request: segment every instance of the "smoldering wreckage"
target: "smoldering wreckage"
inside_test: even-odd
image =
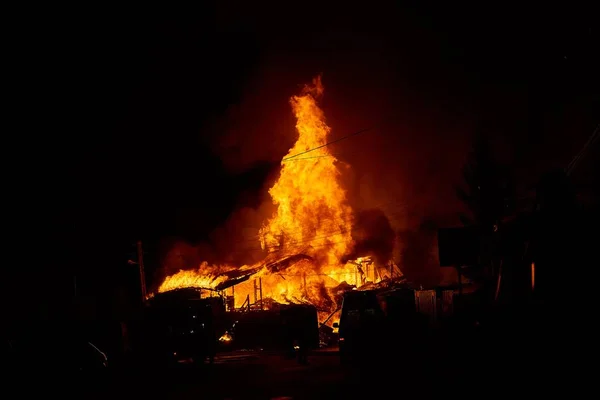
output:
[[[149,296],[147,302],[148,315],[159,316],[158,326],[147,326],[145,332],[169,329],[169,335],[177,337],[163,353],[178,363],[212,360],[217,352],[233,350],[260,350],[297,351],[300,344],[293,339],[301,335],[302,345],[312,349],[336,345],[339,338],[337,330],[344,298],[347,293],[363,292],[377,296],[383,309],[390,298],[403,299],[403,310],[421,311],[432,316],[435,309],[435,293],[426,299],[424,295],[431,295],[432,291],[413,291],[394,264],[389,265],[389,276],[377,273],[369,256],[355,263],[356,276],[360,283],[358,287],[344,282],[332,288],[322,288],[318,301],[310,302],[307,297],[283,303],[264,296],[263,277],[283,273],[297,263],[311,261],[306,255],[294,255],[263,266],[229,271],[216,276],[214,280],[220,282],[212,288],[190,287],[167,290]],[[186,347],[181,342],[183,336],[200,332],[210,330],[207,336],[217,346],[212,348],[207,344],[199,353]],[[246,294],[242,290],[240,307],[236,307],[236,288],[242,285],[251,286],[253,294]],[[153,338],[149,344],[151,354],[160,349],[155,347],[157,343],[164,343],[164,338],[157,340]],[[201,344],[206,337],[201,334],[194,339]]]

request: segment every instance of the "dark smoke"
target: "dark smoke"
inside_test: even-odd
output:
[[[439,283],[441,275],[437,253],[437,225],[431,220],[424,220],[416,230],[409,230],[398,232],[399,240],[401,244],[400,257],[400,267],[407,280],[416,284],[430,287]]]
[[[411,48],[406,46],[403,56],[389,50],[397,46],[384,36],[337,31],[305,40],[300,38],[291,46],[284,41],[270,40],[253,77],[248,82],[240,103],[232,104],[228,111],[204,127],[203,133],[231,173],[239,174],[265,162],[275,166],[272,178],[278,174],[278,164],[297,139],[289,98],[321,71],[325,90],[321,104],[331,130],[331,140],[377,125],[375,129],[329,146],[330,152],[336,156],[350,205],[356,212],[356,226],[353,234],[357,244],[356,253],[368,252],[381,264],[393,259],[402,240],[394,240],[396,231],[419,231],[420,222],[426,218],[445,218],[455,212],[454,185],[460,174],[463,156],[467,147],[468,121],[464,120],[464,109],[456,111],[457,100],[442,96],[430,97],[423,93],[413,66],[422,64],[423,60],[411,64]],[[261,224],[272,215],[273,208],[267,191],[274,178],[258,191],[259,202],[250,205],[242,203],[224,224],[215,230],[210,241],[200,252],[210,262],[221,263],[228,262],[240,265],[260,260],[264,255],[259,248],[257,236]],[[434,85],[440,75],[426,74],[427,85]],[[428,65],[437,65],[436,60],[429,60]],[[437,276],[437,269],[430,274]]]
[[[156,284],[160,283],[164,277],[171,275],[179,271],[199,266],[201,262],[206,261],[210,263],[216,260],[216,256],[209,244],[203,243],[193,245],[184,241],[175,239],[164,239],[161,244],[159,250],[162,256],[161,261],[162,268],[159,272],[160,274],[156,278]]]
[[[392,257],[396,235],[386,215],[380,209],[371,209],[361,211],[356,214],[352,234],[355,243],[354,252],[347,258],[351,259],[362,256],[372,256],[376,264],[380,266],[385,265]]]

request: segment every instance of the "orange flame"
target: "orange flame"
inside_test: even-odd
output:
[[[341,257],[350,251],[352,244],[351,230],[352,226],[352,211],[346,200],[346,194],[338,180],[340,174],[336,166],[337,159],[331,155],[326,144],[330,129],[325,122],[324,114],[316,102],[324,92],[320,77],[316,77],[312,84],[305,87],[301,96],[291,97],[291,105],[297,121],[298,140],[283,160],[280,177],[269,192],[277,209],[276,213],[261,229],[261,246],[265,249],[286,254],[302,253],[315,257],[323,268],[322,273],[337,275],[344,272],[339,270]]]
[[[203,275],[204,271],[190,270],[182,270],[175,274],[166,278],[160,286],[158,290],[159,292],[163,292],[174,289],[187,287],[210,288],[214,287],[225,280],[225,276],[217,276],[209,274]]]
[[[260,229],[261,246],[268,254],[262,269],[254,277],[260,277],[259,289],[254,279],[236,285],[231,291],[235,293],[236,307],[240,307],[247,300],[257,299],[256,292],[260,290],[263,299],[268,298],[280,303],[310,302],[325,309],[334,308],[330,289],[338,286],[343,282],[358,286],[365,281],[360,267],[365,260],[360,259],[344,264],[340,260],[352,250],[352,210],[347,201],[346,194],[339,181],[340,173],[337,167],[337,160],[326,145],[330,127],[326,124],[324,113],[318,104],[324,89],[319,75],[310,85],[306,85],[299,96],[294,96],[289,100],[296,119],[297,141],[282,160],[280,176],[269,192],[277,209],[273,216]],[[227,279],[209,272],[214,270],[205,265],[198,270],[180,272],[165,279],[158,291],[162,292],[183,287],[214,287]],[[279,260],[298,254],[307,256],[287,266],[284,270],[275,272],[269,268],[269,260]],[[374,272],[374,282],[382,277],[376,278]]]

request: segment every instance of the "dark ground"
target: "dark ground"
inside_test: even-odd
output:
[[[362,368],[340,365],[337,353],[311,355],[308,365],[300,365],[294,360],[284,359],[281,355],[252,353],[247,355],[219,357],[214,364],[198,368],[184,366],[178,370],[163,372],[154,371],[150,376],[130,376],[126,374],[113,381],[111,388],[106,387],[97,393],[109,397],[117,396],[151,398],[196,399],[200,398],[223,399],[257,399],[290,398],[298,399],[335,398],[362,398],[369,395],[379,397],[390,391],[401,389],[405,393],[420,393],[428,398],[435,386],[432,374],[422,371],[422,367],[409,360],[395,364],[397,360],[387,360],[394,370],[385,371],[386,366],[380,364],[368,365]]]
[[[481,336],[456,337],[445,335],[436,337],[424,346],[405,346],[394,351],[383,340],[373,358],[362,364],[342,365],[336,350],[311,352],[307,366],[274,353],[240,351],[220,354],[213,365],[194,366],[181,364],[177,369],[141,371],[132,369],[114,371],[104,379],[94,379],[81,382],[53,376],[51,371],[34,384],[22,388],[37,390],[41,385],[46,393],[57,391],[63,398],[131,398],[154,399],[263,399],[286,398],[300,399],[365,398],[381,398],[411,396],[428,399],[448,395],[464,398],[498,398],[508,396],[539,394],[538,384],[551,382],[553,386],[544,386],[544,392],[563,385],[553,382],[557,375],[546,375],[532,364],[528,355],[519,350],[520,360],[512,359],[513,350]]]
[[[534,322],[533,314],[525,313],[462,329],[444,329],[419,334],[419,338],[377,337],[372,358],[361,364],[341,365],[337,349],[310,353],[308,365],[301,365],[276,353],[238,351],[218,354],[213,365],[194,366],[181,364],[175,369],[152,369],[146,366],[109,369],[107,376],[78,380],[50,368],[35,375],[12,378],[9,371],[3,372],[5,391],[25,398],[44,394],[47,398],[55,394],[63,398],[186,399],[265,399],[283,398],[304,399],[415,397],[430,399],[446,396],[459,396],[463,398],[500,398],[524,396],[568,395],[570,399],[594,382],[593,369],[585,366],[592,358],[585,337],[572,318],[561,318],[555,311],[542,322]]]

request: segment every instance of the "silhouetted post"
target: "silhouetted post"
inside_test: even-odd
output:
[[[145,275],[143,259],[143,253],[142,244],[141,240],[138,240],[137,243],[138,262],[139,268],[140,280],[142,297],[142,301],[145,301],[146,297],[146,286]]]
[[[259,285],[260,303],[260,309],[263,310],[263,300],[262,283],[262,278],[259,278]]]
[[[533,292],[535,289],[535,262],[531,262],[531,291]]]
[[[254,304],[257,304],[258,300],[258,293],[257,280],[255,279],[253,280],[254,298]]]

